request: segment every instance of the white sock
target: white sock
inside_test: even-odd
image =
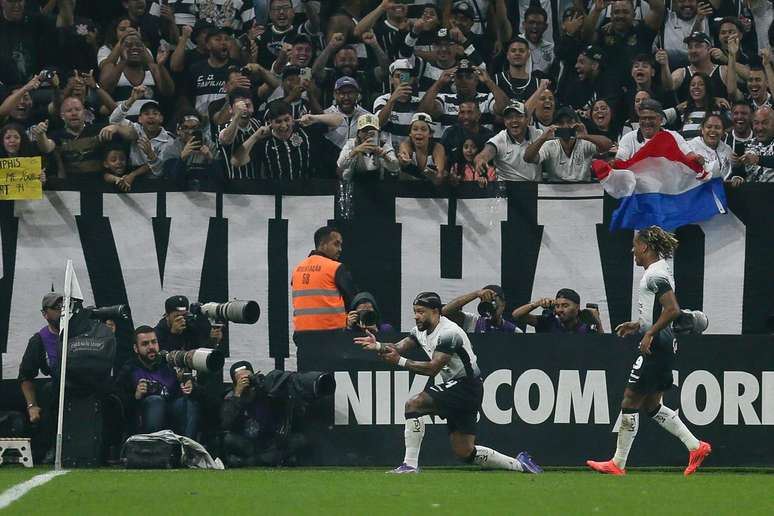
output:
[[[425,424],[423,418],[412,418],[406,419],[404,432],[405,444],[405,454],[404,463],[418,469],[418,461],[421,445],[425,432]]]
[[[676,412],[665,406],[661,405],[658,411],[652,417],[661,427],[680,439],[689,451],[696,451],[699,447],[699,441],[689,430],[681,420]]]
[[[615,454],[612,460],[620,469],[625,469],[627,458],[638,430],[639,422],[639,413],[621,413],[621,421],[618,433],[617,442],[617,446]]]
[[[522,466],[516,459],[500,453],[490,448],[476,445],[475,448],[476,454],[473,460],[474,463],[485,469],[500,469],[516,471],[522,471]]]

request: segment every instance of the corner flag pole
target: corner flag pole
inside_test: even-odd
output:
[[[65,392],[66,370],[68,348],[69,322],[72,310],[72,298],[83,300],[83,297],[72,264],[72,260],[67,260],[64,287],[63,310],[60,326],[63,330],[62,339],[59,394],[58,415],[55,457],[55,470],[59,471],[62,470],[62,457],[63,427]]]

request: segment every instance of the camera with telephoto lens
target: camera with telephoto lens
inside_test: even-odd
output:
[[[184,315],[187,327],[191,325],[201,318],[206,318],[212,323],[223,323],[230,322],[242,324],[254,324],[260,319],[260,307],[256,301],[240,300],[228,301],[230,302],[220,303],[211,302],[205,303],[191,303],[188,313]]]
[[[89,312],[89,317],[104,322],[108,320],[118,321],[121,320],[129,320],[131,313],[128,305],[115,305],[100,307],[91,306],[84,309]]]
[[[190,370],[195,370],[203,373],[220,371],[224,365],[225,359],[224,353],[218,349],[204,348],[198,348],[190,350],[179,350],[169,351],[161,350],[159,353],[161,359],[167,362],[169,366]]]
[[[375,326],[378,322],[378,318],[376,313],[374,310],[364,309],[357,312],[359,324],[363,326]]]

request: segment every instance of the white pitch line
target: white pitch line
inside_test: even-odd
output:
[[[57,476],[69,473],[69,470],[60,470],[58,471],[53,471],[43,474],[37,475],[26,481],[9,488],[0,494],[0,510],[5,508],[22,497],[33,488],[43,485]]]

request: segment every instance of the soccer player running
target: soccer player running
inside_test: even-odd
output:
[[[615,455],[611,460],[602,462],[587,460],[587,465],[598,472],[624,476],[627,458],[639,427],[639,412],[644,411],[663,428],[680,439],[690,452],[688,467],[683,471],[686,476],[691,475],[711,452],[710,444],[697,439],[680,419],[677,412],[662,405],[662,394],[672,386],[672,368],[676,351],[676,343],[672,333],[671,324],[681,313],[674,291],[674,280],[665,259],[672,257],[678,243],[674,235],[657,226],[652,226],[635,234],[632,251],[636,264],[646,269],[639,286],[639,320],[622,323],[616,329],[617,336],[625,336],[636,333],[641,335],[639,347],[640,353],[633,365],[621,405],[621,418]]]
[[[443,383],[434,386],[429,380],[426,390],[409,399],[405,405],[405,457],[403,463],[391,473],[417,473],[420,448],[425,432],[424,415],[437,415],[446,419],[452,449],[456,457],[468,463],[475,464],[487,469],[500,469],[540,474],[543,470],[536,464],[527,452],[521,452],[514,459],[487,447],[475,445],[476,421],[483,397],[483,384],[476,356],[466,333],[452,321],[441,315],[442,304],[439,295],[433,292],[422,292],[413,301],[414,318],[416,323],[409,336],[396,343],[380,343],[372,333],[352,340],[366,350],[375,351],[385,361],[419,374],[432,377],[440,373]],[[409,360],[401,355],[417,345],[421,346],[431,360],[427,361]]]

